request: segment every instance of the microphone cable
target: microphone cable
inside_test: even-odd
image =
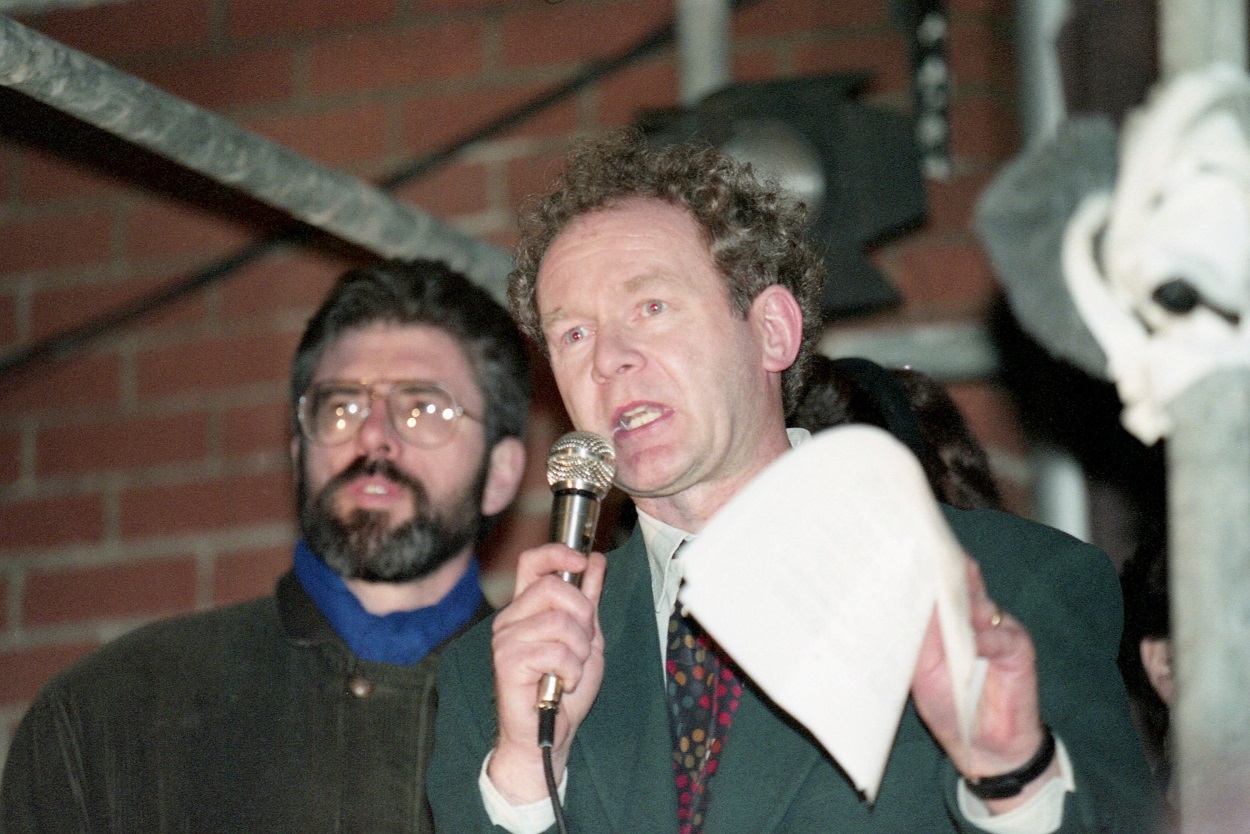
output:
[[[567,824],[560,799],[558,787],[554,774],[552,755],[555,723],[558,712],[558,705],[540,705],[538,709],[539,721],[538,737],[542,754],[544,774],[548,792],[555,818],[558,834],[568,834]]]

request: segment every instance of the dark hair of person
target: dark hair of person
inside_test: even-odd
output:
[[[822,323],[820,305],[823,280],[823,264],[804,239],[806,211],[802,204],[786,196],[774,182],[757,181],[750,167],[710,147],[678,144],[654,149],[637,130],[625,129],[574,146],[566,158],[563,173],[550,194],[525,201],[518,218],[521,236],[509,285],[510,306],[523,331],[546,349],[538,318],[535,293],[538,268],[548,247],[571,222],[585,214],[612,207],[631,198],[657,199],[689,211],[703,231],[712,260],[725,278],[732,308],[745,318],[756,295],[776,283],[790,290],[802,309],[804,320],[802,347],[794,364],[783,375],[783,391],[787,409],[796,403]]]
[[[506,437],[523,437],[531,399],[530,367],[524,340],[504,308],[483,289],[438,261],[419,260],[411,262],[386,261],[343,273],[310,320],[294,356],[290,389],[292,430],[298,434],[297,408],[299,399],[311,385],[317,365],[325,351],[344,334],[380,324],[399,326],[427,326],[443,331],[455,339],[464,352],[483,397],[483,419],[487,450]]]
[[[886,369],[865,358],[832,359],[816,354],[803,396],[788,417],[788,424],[814,432],[846,423],[866,423],[888,430],[915,454],[938,500],[962,509],[1001,508],[1001,500],[989,468],[987,455],[972,435],[958,408],[940,384],[927,375],[911,369]]]
[[[1001,509],[1001,498],[990,471],[988,459],[983,447],[977,442],[957,406],[943,387],[929,376],[913,369],[895,369],[891,371],[906,391],[916,417],[923,443],[932,452],[931,456],[922,457],[921,462],[943,501],[953,506],[968,509]]]
[[[1124,601],[1124,624],[1119,656],[1119,664],[1129,693],[1133,700],[1145,739],[1151,752],[1159,756],[1163,750],[1169,724],[1169,709],[1152,686],[1141,660],[1140,645],[1143,639],[1160,639],[1170,637],[1170,624],[1166,535],[1161,529],[1151,529],[1144,536],[1132,555],[1121,568],[1121,585]]]

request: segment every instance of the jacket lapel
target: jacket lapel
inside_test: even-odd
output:
[[[709,784],[710,799],[706,829],[710,834],[760,834],[778,830],[793,796],[801,787],[810,772],[822,759],[817,747],[774,705],[748,680],[721,757],[720,768]]]
[[[608,824],[604,830],[643,831],[675,830],[676,824],[676,794],[670,757],[671,741],[647,560],[640,532],[636,529],[628,544],[608,556],[608,580],[600,606],[600,619],[605,639],[605,677],[596,702],[578,731],[571,756],[581,760],[575,770],[588,774],[587,787],[594,794],[583,796],[581,802],[599,804],[597,811],[586,808],[590,819],[600,816]]]

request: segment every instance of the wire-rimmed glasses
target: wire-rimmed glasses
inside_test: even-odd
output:
[[[326,446],[340,445],[353,439],[371,412],[373,399],[380,397],[385,399],[390,424],[403,442],[422,447],[434,447],[446,442],[454,435],[460,418],[465,416],[481,423],[481,418],[466,411],[448,390],[436,383],[416,380],[368,382],[327,381],[314,384],[299,400],[298,419],[302,434],[314,443]]]

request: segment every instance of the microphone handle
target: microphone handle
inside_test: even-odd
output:
[[[572,488],[563,488],[555,491],[551,515],[551,539],[587,555],[591,552],[599,515],[600,499],[591,491]],[[539,683],[537,706],[540,710],[553,710],[558,708],[562,692],[562,685],[555,673],[546,673]],[[581,574],[561,570],[557,575],[563,580],[577,587],[581,584]]]

